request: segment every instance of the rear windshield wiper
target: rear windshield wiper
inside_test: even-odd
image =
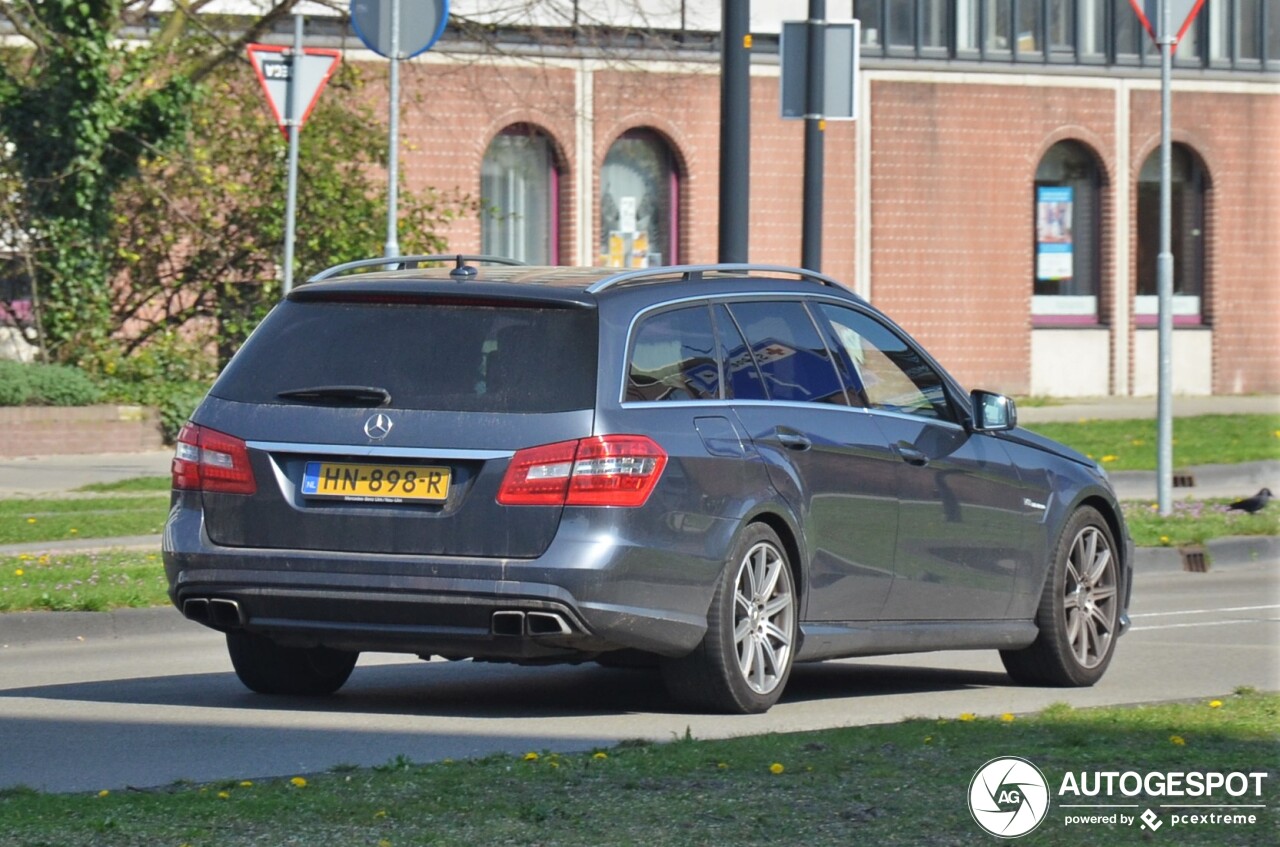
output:
[[[300,401],[306,403],[344,407],[377,407],[389,404],[392,396],[386,389],[369,386],[354,386],[338,385],[336,386],[320,386],[287,390],[279,392],[276,396],[282,399]]]

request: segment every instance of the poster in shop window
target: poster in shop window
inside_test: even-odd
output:
[[[1073,276],[1073,235],[1072,230],[1073,188],[1064,186],[1041,186],[1037,188],[1037,261],[1036,276],[1038,280],[1053,281],[1069,279]]]

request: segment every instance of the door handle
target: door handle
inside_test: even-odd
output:
[[[918,467],[924,467],[928,465],[929,461],[929,457],[922,452],[912,447],[901,445],[897,445],[895,448],[901,459],[908,464]]]
[[[794,431],[779,429],[775,431],[776,440],[782,445],[788,449],[802,452],[809,450],[812,446],[812,442],[809,438],[802,434]]]

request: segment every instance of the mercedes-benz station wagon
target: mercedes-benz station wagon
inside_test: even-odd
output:
[[[808,270],[751,265],[676,266],[636,270],[517,266],[463,255],[441,268],[438,257],[375,259],[333,268],[290,292],[236,354],[181,432],[173,465],[173,501],[162,544],[172,600],[185,616],[224,633],[236,672],[247,688],[266,694],[329,694],[344,684],[362,650],[521,663],[656,664],[673,699],[687,708],[760,713],[777,702],[796,663],[843,657],[972,648],[998,650],[1013,681],[1038,685],[1089,686],[1102,676],[1128,623],[1132,547],[1114,492],[1095,461],[1017,426],[1014,403],[998,393],[966,391],[899,326],[835,280]]]

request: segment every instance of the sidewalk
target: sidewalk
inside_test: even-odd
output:
[[[168,476],[173,455],[172,449],[131,453],[75,454],[12,458],[0,458],[0,498],[15,498],[66,493],[87,484],[111,482],[145,476]]]

